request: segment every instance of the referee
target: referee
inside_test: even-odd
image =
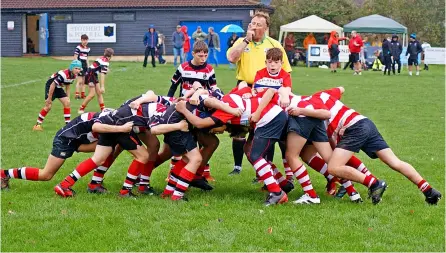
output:
[[[281,44],[276,40],[270,37],[265,34],[269,27],[270,23],[269,16],[262,13],[256,13],[253,17],[248,27],[246,37],[244,38],[239,38],[227,52],[227,58],[229,62],[236,64],[236,74],[237,84],[244,81],[250,86],[252,86],[257,71],[265,68],[266,55],[266,51],[271,48],[280,48],[283,53],[283,69],[288,72],[292,71],[285,51]],[[233,138],[232,146],[234,159],[234,169],[229,175],[240,174],[242,167],[243,154],[244,154],[243,148],[246,142],[245,136],[239,136]],[[272,157],[274,149],[273,148],[269,157],[272,161]]]

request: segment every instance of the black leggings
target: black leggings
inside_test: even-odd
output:
[[[395,64],[398,64],[398,73],[400,73],[401,69],[401,62],[399,58],[397,59],[394,58],[392,64],[392,70],[395,75]]]

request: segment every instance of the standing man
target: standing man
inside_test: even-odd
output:
[[[289,33],[285,39],[285,49],[288,60],[290,65],[292,65],[294,57],[295,49],[295,41],[294,37],[292,33]]]
[[[220,52],[220,42],[219,35],[216,33],[215,32],[213,27],[209,27],[208,32],[209,32],[207,36],[209,52],[209,55],[212,55],[215,62],[216,67],[218,67],[218,63],[217,52]]]
[[[152,62],[152,66],[156,68],[155,61],[155,53],[158,42],[158,34],[155,30],[154,25],[150,25],[148,30],[149,31],[145,33],[143,41],[146,48],[143,66],[145,68],[147,64],[147,60],[149,53],[151,56]]]
[[[360,58],[361,47],[363,46],[363,41],[362,39],[356,31],[352,31],[351,36],[353,37],[350,39],[354,41],[352,42],[350,47],[350,41],[349,44],[350,50],[352,55],[352,59],[354,66],[354,75],[361,75],[362,73]]]
[[[192,34],[192,38],[196,41],[195,42],[199,40],[203,40],[202,41],[206,40],[207,36],[207,34],[202,31],[201,26],[197,26],[197,30]]]
[[[344,37],[340,38],[339,39],[339,35],[336,31],[332,31],[328,43],[328,47],[330,58],[330,68],[332,73],[336,73],[337,71],[336,70],[338,66],[339,60],[340,49],[339,48],[339,41],[349,39]],[[357,54],[358,61],[359,63],[359,50]]]
[[[392,65],[391,58],[391,46],[390,42],[391,40],[389,36],[388,38],[384,39],[382,43],[382,49],[384,61],[385,68],[384,71],[384,75],[386,75],[386,71],[388,71],[388,75],[390,75],[391,63]]]
[[[184,61],[183,58],[183,53],[184,55],[183,49],[185,38],[184,34],[181,30],[181,26],[179,25],[176,26],[176,30],[177,31],[173,32],[172,39],[173,44],[174,62],[174,66],[176,69],[177,65],[177,58],[179,55],[180,59],[180,64]]]
[[[280,48],[284,55],[282,68],[287,72],[291,72],[292,70],[284,49],[280,43],[265,34],[268,29],[270,24],[270,17],[262,13],[256,13],[253,17],[248,27],[246,38],[239,38],[227,52],[227,57],[228,61],[237,65],[236,72],[237,84],[244,81],[251,86],[254,82],[255,76],[258,70],[265,68],[266,54],[267,50],[271,48]],[[233,138],[232,146],[234,158],[234,170],[229,174],[239,174],[241,170],[243,155],[243,148],[246,141],[244,136],[240,136]]]
[[[398,36],[395,34],[393,34],[392,37],[391,46],[390,44],[391,49],[392,61],[392,69],[394,76],[395,74],[395,64],[399,65],[398,66],[398,74],[400,74],[401,69],[401,65],[400,56],[402,52],[402,45],[398,40]]]
[[[413,33],[410,36],[410,41],[408,45],[406,53],[406,58],[409,54],[408,61],[409,75],[412,76],[412,66],[415,65],[416,67],[416,73],[417,77],[419,74],[418,55],[418,54],[422,52],[422,48],[420,43],[416,40],[416,35],[417,34]]]
[[[233,33],[231,37],[229,38],[227,42],[228,50],[230,49],[239,38],[236,33]],[[234,64],[230,62],[230,67],[228,68],[233,69],[235,65]]]
[[[317,44],[317,42],[313,34],[314,33],[309,33],[305,38],[303,41],[303,46],[305,49],[306,58],[307,62],[306,64],[308,64],[308,57],[309,59],[308,49],[309,45],[313,44]]]

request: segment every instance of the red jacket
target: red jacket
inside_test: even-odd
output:
[[[337,44],[338,46],[339,42],[339,41],[346,40],[346,38],[345,37],[341,37],[339,38],[335,37],[336,33],[337,33],[336,31],[332,31],[330,35],[330,37],[328,43],[328,48],[331,48],[332,44]]]
[[[363,42],[361,37],[358,35],[355,37],[350,39],[349,44],[349,49],[351,53],[360,53],[361,49],[362,45],[363,47]],[[359,46],[354,45],[355,41],[358,45]]]
[[[187,33],[187,29],[188,30],[186,26],[182,26],[181,29],[182,33],[183,32],[185,40],[184,41],[183,47],[184,53],[186,53],[190,52],[190,41],[189,37]]]

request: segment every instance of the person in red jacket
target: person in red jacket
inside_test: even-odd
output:
[[[184,39],[185,37],[183,49],[184,50],[184,54],[183,58],[184,62],[188,61],[189,57],[190,49],[190,36],[188,34],[188,30],[187,26],[183,26],[182,25],[181,30],[184,34]]]
[[[339,41],[345,40],[349,38],[347,38],[343,37],[339,38],[339,34],[335,31],[332,31],[328,42],[328,46],[330,57],[330,68],[332,73],[336,73],[336,69],[339,61],[339,52],[340,54],[339,45]]]
[[[352,31],[351,35],[352,37],[349,43],[349,48],[352,56],[352,60],[354,65],[354,71],[355,69],[354,75],[358,75],[357,74],[361,75],[361,69],[360,56],[361,48],[363,45],[363,41],[362,39],[356,31]]]

